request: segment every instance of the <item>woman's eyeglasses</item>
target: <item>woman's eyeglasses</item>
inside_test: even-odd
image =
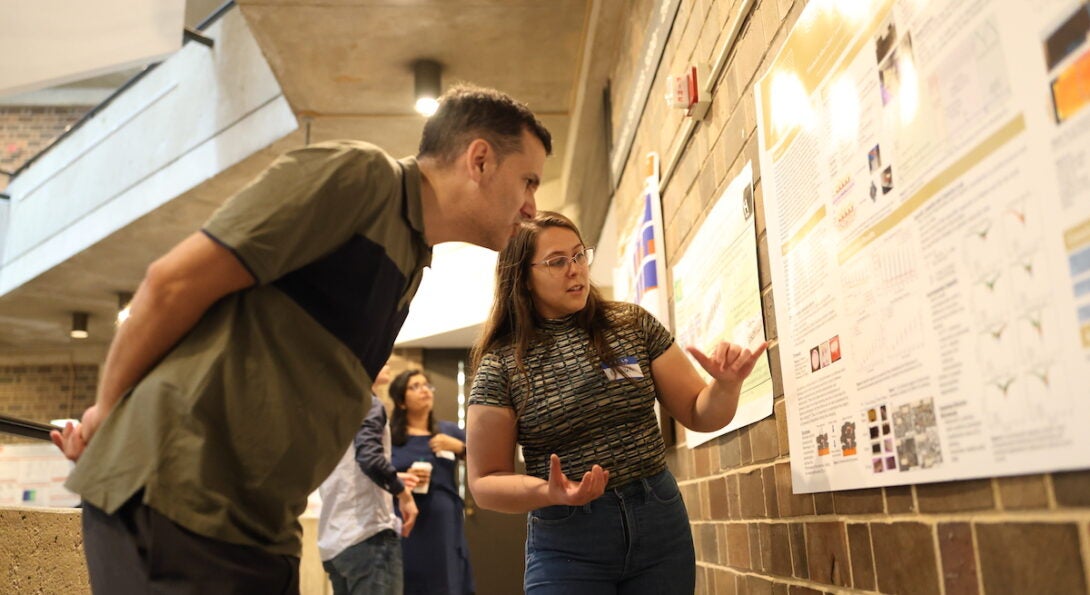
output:
[[[585,248],[575,253],[572,257],[560,255],[553,256],[542,261],[531,263],[534,266],[543,266],[552,275],[561,275],[567,272],[571,264],[590,267],[594,260],[594,248]]]
[[[436,391],[435,390],[435,386],[431,384],[425,383],[418,383],[406,386],[407,390],[418,391],[425,388],[432,392]]]

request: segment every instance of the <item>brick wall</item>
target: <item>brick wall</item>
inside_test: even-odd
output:
[[[67,106],[13,107],[0,107],[0,170],[13,171],[17,169],[46,146],[89,110],[90,106]],[[7,176],[0,175],[0,192],[6,187],[9,181]]]
[[[45,423],[52,419],[67,418],[79,418],[85,409],[94,403],[97,388],[99,365],[84,363],[42,363],[38,364],[0,364],[0,414]],[[419,349],[396,349],[390,359],[393,376],[409,368],[422,368],[423,352]],[[0,444],[11,443],[30,443],[35,441],[0,433]],[[380,397],[387,399],[386,391],[382,388]]]
[[[94,401],[98,379],[98,366],[93,364],[61,364],[22,365],[0,365],[0,414],[45,423],[51,419],[64,418],[78,418]],[[0,433],[0,443],[31,442],[31,440]]]
[[[690,514],[698,561],[698,593],[798,594],[832,592],[933,593],[1087,593],[1090,570],[1090,472],[1036,475],[803,495],[792,495],[785,408],[778,349],[770,350],[775,397],[774,416],[693,449],[680,445],[670,449],[667,460],[679,479]],[[713,99],[711,112],[697,129],[662,197],[668,258],[680,253],[713,201],[748,160],[753,165],[757,213],[759,266],[768,337],[776,338],[756,137],[756,115],[752,86],[777,51],[806,2],[802,0],[759,0],[747,21]],[[616,196],[621,230],[636,219],[642,182],[639,164],[646,152],[657,151],[665,159],[684,126],[681,113],[668,110],[662,100],[664,78],[692,61],[712,61],[740,0],[683,0]],[[624,39],[633,46],[622,49],[614,73],[614,90],[625,89],[634,73],[624,56],[638,55],[646,20],[632,19]],[[613,96],[614,105],[623,105],[624,96]]]

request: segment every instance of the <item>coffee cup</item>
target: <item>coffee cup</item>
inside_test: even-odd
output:
[[[430,474],[432,470],[432,465],[430,462],[422,461],[416,461],[410,467],[410,472],[414,472],[416,470],[426,471],[426,478],[422,477],[420,482],[413,488],[412,492],[419,494],[427,494],[430,483]]]

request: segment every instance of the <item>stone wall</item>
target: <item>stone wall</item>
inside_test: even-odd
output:
[[[0,592],[39,595],[55,593],[90,593],[87,572],[83,554],[80,511],[72,509],[0,508]]]

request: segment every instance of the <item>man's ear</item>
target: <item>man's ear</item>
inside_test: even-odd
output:
[[[468,145],[464,154],[465,166],[471,179],[479,183],[493,157],[493,149],[487,141],[478,137]]]

